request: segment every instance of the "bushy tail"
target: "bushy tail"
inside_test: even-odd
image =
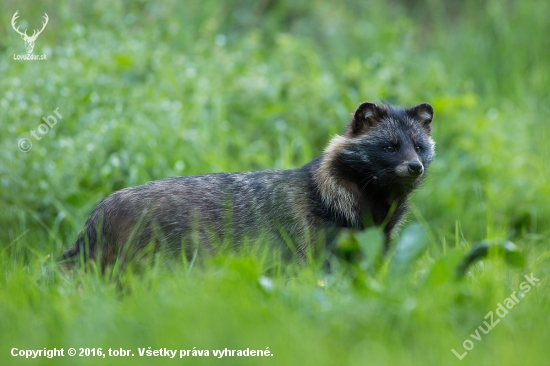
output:
[[[81,259],[84,263],[95,259],[95,255],[97,243],[97,232],[94,224],[89,222],[88,221],[85,228],[79,235],[74,245],[65,251],[57,262],[69,268],[77,264]]]

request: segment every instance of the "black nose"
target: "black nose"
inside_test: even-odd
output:
[[[423,167],[421,163],[417,161],[409,163],[408,168],[409,174],[414,176],[418,176],[422,174],[423,172]]]

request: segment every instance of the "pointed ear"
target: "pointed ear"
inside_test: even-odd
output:
[[[373,103],[369,102],[364,102],[359,106],[355,112],[352,120],[348,127],[347,133],[351,136],[356,136],[362,133],[379,123],[381,118],[385,111],[385,109]]]
[[[407,113],[416,120],[420,122],[420,124],[430,132],[431,132],[431,123],[434,116],[434,112],[433,107],[427,103],[423,103],[407,109]]]

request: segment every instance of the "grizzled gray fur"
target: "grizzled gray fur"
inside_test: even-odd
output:
[[[98,262],[103,268],[119,259],[124,261],[142,256],[145,248],[160,249],[176,254],[181,252],[189,258],[202,253],[213,253],[226,243],[237,249],[242,242],[265,242],[283,252],[302,260],[329,246],[342,228],[362,229],[368,226],[384,224],[387,246],[392,232],[402,219],[407,210],[407,199],[411,191],[420,184],[434,155],[434,143],[430,136],[434,109],[428,104],[421,104],[407,109],[365,102],[358,107],[344,133],[333,138],[321,156],[301,168],[292,170],[273,170],[239,173],[221,173],[169,178],[118,191],[105,198],[91,214],[75,244],[64,253],[61,259],[68,267],[80,258]]]

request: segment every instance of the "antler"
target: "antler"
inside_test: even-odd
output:
[[[26,39],[28,39],[33,40],[37,38],[39,34],[43,31],[47,24],[49,20],[49,16],[45,13],[44,18],[43,26],[41,30],[35,30],[33,31],[33,35],[29,37],[26,33],[26,29],[24,32],[19,31],[19,26],[16,27],[16,21],[19,16],[18,15],[18,11],[16,11],[12,18],[12,22],[11,23],[14,30]]]
[[[30,38],[36,39],[41,32],[43,31],[47,24],[49,19],[48,14],[47,16],[46,12],[44,16],[45,22],[42,23],[43,25],[42,29],[39,31],[35,30],[34,29],[33,34]]]
[[[18,11],[16,11],[12,18],[11,24],[14,30],[22,36],[27,37],[29,36],[26,33],[26,29],[24,33],[20,31],[19,32],[19,27],[16,28],[16,21],[19,16],[18,15]]]

